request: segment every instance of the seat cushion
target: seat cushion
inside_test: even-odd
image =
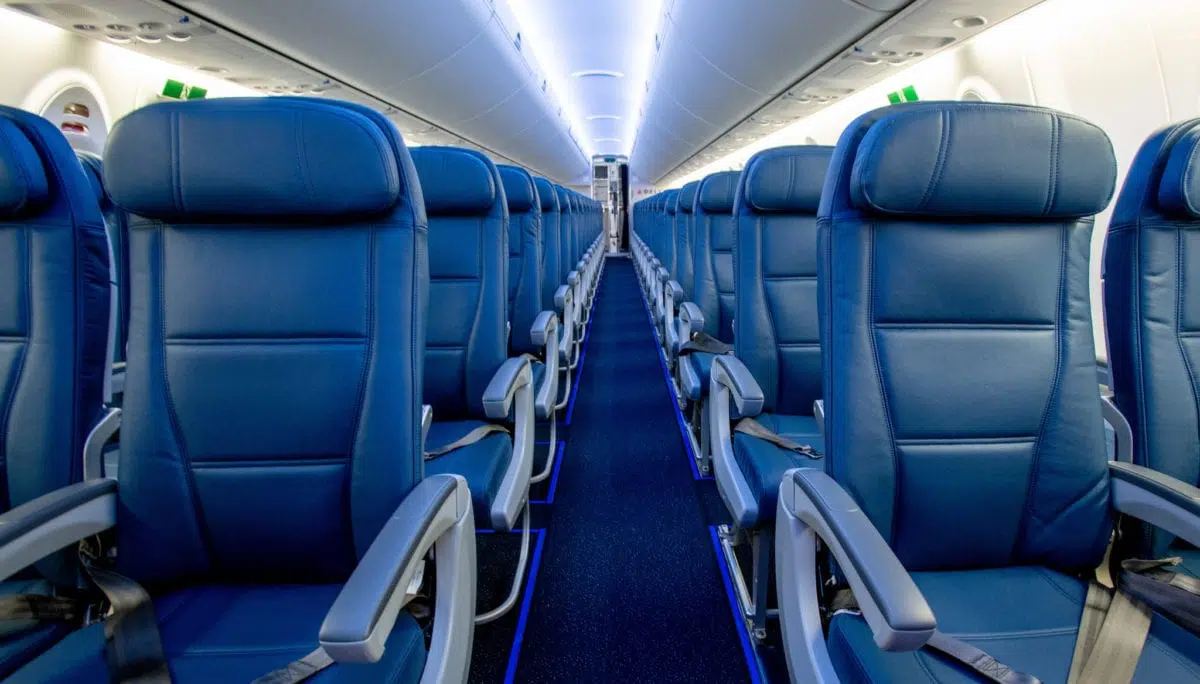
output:
[[[1008,666],[1040,678],[1047,684],[1067,681],[1086,590],[1085,582],[1041,567],[1012,567],[1000,569],[916,573],[912,574],[935,614],[939,630],[977,646]],[[958,665],[926,649],[913,653],[884,652],[875,645],[869,628],[861,617],[842,612],[831,620],[828,642],[831,659],[843,682],[937,682],[942,684],[983,681]],[[1155,617],[1135,675],[1135,682],[1172,682],[1193,681],[1200,677],[1200,640],[1162,617]]]
[[[1166,557],[1177,556],[1181,558],[1183,562],[1175,569],[1179,572],[1183,572],[1194,577],[1200,577],[1200,550],[1192,546],[1185,541],[1180,539],[1176,539],[1167,550]]]
[[[154,598],[163,646],[175,684],[219,682],[247,682],[284,666],[314,650],[322,621],[342,585],[225,586],[215,585],[188,589]],[[401,611],[380,662],[370,665],[334,665],[306,681],[316,684],[371,682],[415,682],[420,679],[426,659],[422,630],[409,613]],[[44,655],[16,673],[9,682],[108,682],[103,624],[97,624],[69,635]]]
[[[54,621],[46,621],[38,623],[22,621],[0,622],[0,680],[18,668],[36,657],[71,631],[71,625],[66,622]],[[32,579],[0,582],[0,596],[9,596],[21,594],[47,594],[50,586],[45,580]]]
[[[490,512],[493,501],[502,481],[512,455],[512,442],[509,436],[502,434],[492,434],[484,439],[425,462],[425,475],[458,474],[466,479],[472,496],[476,528],[492,528]],[[485,424],[481,421],[449,421],[440,423],[435,421],[431,426],[426,441],[426,450],[433,450],[457,440],[472,430]]]
[[[780,483],[784,472],[795,467],[824,468],[824,459],[813,459],[779,447],[760,439],[741,433],[734,433],[733,442],[735,459],[759,503],[759,525],[773,522]],[[810,445],[819,453],[824,453],[824,444],[819,427],[813,417],[764,413],[757,416],[756,420],[765,427],[775,433],[802,444]]]

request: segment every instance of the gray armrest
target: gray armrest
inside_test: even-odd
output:
[[[736,357],[728,355],[719,355],[714,358],[710,383],[710,387],[721,386],[729,390],[734,407],[741,417],[752,417],[761,413],[765,399],[761,388],[745,365]]]
[[[507,531],[512,529],[527,498],[531,479],[534,444],[535,416],[534,392],[530,361],[522,358],[510,358],[497,371],[484,394],[483,402],[486,413],[491,419],[504,419],[512,412],[514,425],[513,440],[513,453],[499,487],[494,497],[490,514],[493,528],[499,531]]]
[[[346,663],[373,663],[380,659],[399,612],[411,598],[408,589],[423,568],[423,559],[429,549],[437,545],[438,577],[435,628],[441,621],[454,622],[458,634],[444,633],[443,640],[455,640],[469,651],[474,605],[474,533],[471,496],[462,476],[436,475],[421,481],[404,499],[376,537],[329,609],[319,633],[320,646],[336,661]],[[464,588],[455,580],[463,568],[451,568],[450,583],[443,584],[443,551],[447,552],[448,565],[468,566],[469,586]],[[446,594],[452,602],[448,615],[442,612]],[[460,633],[468,629],[464,641]]]
[[[532,378],[532,373],[529,360],[522,358],[509,358],[498,368],[485,390],[482,399],[485,411],[488,417],[495,420],[501,420],[507,418],[512,409],[513,402],[518,389],[531,384]]]
[[[1132,516],[1184,539],[1196,546],[1200,546],[1200,489],[1163,473],[1138,465],[1111,460],[1109,466],[1113,507],[1118,511]]]
[[[114,479],[100,478],[77,483],[48,493],[10,510],[0,516],[0,580],[6,579],[27,566],[62,548],[115,526],[118,484]]]
[[[534,345],[540,347],[545,347],[548,337],[558,328],[558,319],[554,312],[550,311],[543,311],[538,314],[530,329],[531,340]]]
[[[825,421],[824,404],[823,399],[816,399],[813,404],[814,418],[823,437],[825,434]]]
[[[559,363],[570,364],[573,348],[573,342],[575,327],[574,297],[572,289],[568,286],[564,285],[558,288],[555,294],[555,302],[561,317],[561,333],[559,341]]]
[[[1133,440],[1131,426],[1117,407],[1113,401],[1111,395],[1102,395],[1102,408],[1104,420],[1114,429],[1116,440],[1116,460],[1127,463],[1133,463]]]
[[[574,287],[578,282],[579,278],[578,271],[573,270],[569,272],[567,279],[568,285]]]
[[[545,369],[541,385],[534,388],[536,414],[539,419],[547,419],[551,417],[558,398],[559,357],[558,320],[553,311],[542,311],[536,318],[531,331],[531,337],[534,344],[543,348],[543,354]]]
[[[683,292],[680,284],[674,280],[670,280],[666,283],[667,293],[672,299],[673,302],[680,302],[683,296]]]
[[[889,651],[912,651],[924,645],[936,630],[935,616],[912,578],[867,516],[842,487],[826,473],[813,469],[794,469],[785,474],[780,488],[779,512],[793,517],[814,531],[830,550],[847,580],[879,647]]]
[[[659,265],[656,270],[656,276],[660,283],[664,285],[669,282],[670,278],[670,274],[663,266]]]
[[[703,330],[705,326],[705,319],[702,312],[696,304],[692,302],[684,302],[679,305],[679,314],[678,319],[680,323],[679,335],[681,343],[691,340],[693,331]]]

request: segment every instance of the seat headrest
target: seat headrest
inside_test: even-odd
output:
[[[1192,128],[1182,134],[1171,147],[1159,184],[1157,195],[1159,209],[1165,214],[1194,218],[1200,218],[1200,180],[1195,172],[1200,166],[1200,128]]]
[[[103,166],[101,158],[97,155],[86,151],[76,151],[77,158],[84,170],[90,186],[102,208],[107,203],[107,197],[103,185]]]
[[[420,178],[427,214],[432,215],[487,215],[497,202],[498,188],[494,166],[486,156],[473,150],[453,147],[428,146],[412,149],[412,156]]]
[[[105,159],[105,184],[114,203],[131,213],[167,221],[210,222],[214,219],[263,218],[311,221],[343,216],[376,214],[392,210],[400,199],[402,182],[395,153],[383,132],[366,116],[333,103],[295,98],[224,98],[209,100],[158,103],[136,110],[117,122],[109,136]]]
[[[816,213],[833,149],[828,146],[802,145],[774,148],[758,153],[748,161],[744,170],[744,200],[748,207],[758,212],[773,213]]]
[[[522,168],[508,165],[496,165],[500,175],[508,207],[510,213],[517,212],[530,212],[536,205],[540,212],[539,196],[534,183],[532,175]]]
[[[50,200],[50,186],[45,167],[33,143],[16,123],[0,118],[0,217],[15,217],[29,215],[44,207]]]
[[[711,174],[702,180],[698,192],[698,204],[700,208],[709,213],[731,213],[733,208],[735,194],[740,171],[727,171]]]
[[[555,185],[554,188],[559,200],[559,204],[560,212],[569,213],[572,208],[569,191],[561,185]]]
[[[694,212],[695,203],[698,191],[700,185],[700,181],[693,181],[684,185],[680,190],[677,200],[678,210],[689,214]]]
[[[1069,219],[1093,215],[1104,209],[1113,194],[1116,178],[1116,161],[1109,137],[1098,127],[1075,116],[1032,106],[987,103],[933,102],[889,107],[864,115],[843,133],[843,140],[861,135],[855,149],[846,153],[845,164],[854,159],[848,182],[851,202],[858,210],[897,215],[962,218],[977,217],[1017,219]],[[867,131],[859,130],[866,120]]]
[[[670,215],[673,215],[677,213],[677,204],[679,191],[678,189],[674,189],[663,192],[663,207],[665,212]]]
[[[548,179],[537,177],[534,180],[540,202],[542,212],[559,212],[559,207],[558,196],[553,185]]]

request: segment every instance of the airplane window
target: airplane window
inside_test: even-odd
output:
[[[975,90],[969,89],[962,94],[961,99],[963,101],[971,101],[984,102],[988,100]]]
[[[83,135],[87,135],[89,131],[87,125],[81,122],[65,121],[60,124],[60,129],[65,133]]]
[[[65,105],[62,113],[86,118],[90,118],[90,110],[88,106],[81,103],[73,102]]]

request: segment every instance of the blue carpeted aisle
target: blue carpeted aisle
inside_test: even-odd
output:
[[[750,677],[708,532],[713,483],[693,481],[632,263],[620,258],[608,260],[597,297],[579,387],[534,591],[516,662],[516,682],[745,682]]]

